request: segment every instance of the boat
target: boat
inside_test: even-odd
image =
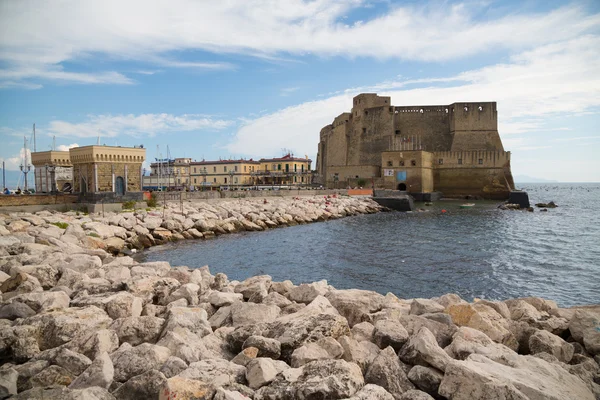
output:
[[[474,207],[476,205],[473,203],[464,203],[466,204],[461,204],[460,207],[462,209],[469,209]]]

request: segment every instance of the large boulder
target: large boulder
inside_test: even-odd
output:
[[[112,393],[118,400],[156,399],[159,395],[160,390],[164,385],[166,383],[167,379],[162,373],[154,369],[153,369],[131,378]]]
[[[364,386],[364,379],[360,369],[356,364],[347,362],[343,360],[322,360],[311,362],[298,369],[290,369],[279,375],[271,384],[260,389],[254,394],[254,400],[262,400],[309,399],[344,399],[352,396]]]
[[[382,349],[391,346],[394,350],[398,351],[406,342],[408,340],[409,334],[401,323],[395,320],[380,320],[375,323],[374,328],[373,341]]]
[[[463,360],[467,359],[470,354],[481,354],[495,361],[503,363],[509,363],[517,359],[517,353],[505,346],[493,341],[486,335],[478,330],[466,327],[462,327],[454,334],[452,343],[444,349],[453,358]]]
[[[302,284],[298,286],[291,289],[287,294],[288,298],[293,301],[307,304],[312,302],[318,296],[325,296],[329,291],[329,287],[326,280],[320,281],[307,284]]]
[[[483,399],[492,400],[517,399],[521,400],[532,399],[565,400],[563,399],[594,400],[595,396],[580,378],[568,373],[559,365],[549,363],[541,359],[530,356],[519,356],[518,360],[508,365],[499,363],[479,354],[473,354],[463,361],[453,361],[447,364],[444,377],[439,388],[439,394],[451,400]]]
[[[438,390],[444,375],[443,373],[436,369],[418,365],[411,368],[407,376],[412,383],[421,390],[427,393],[433,397],[438,397]]]
[[[237,302],[231,305],[231,311],[232,323],[234,327],[259,323],[262,322],[273,322],[279,315],[281,310],[276,305],[260,304],[245,302]]]
[[[161,318],[149,316],[140,316],[136,317],[118,318],[110,325],[110,329],[116,332],[120,343],[128,343],[134,346],[143,343],[156,343],[163,329],[165,320]]]
[[[203,308],[197,307],[172,307],[168,312],[162,332],[161,337],[170,331],[177,332],[182,329],[188,330],[200,337],[203,337],[213,332],[207,318],[207,313]]]
[[[212,399],[216,391],[215,387],[209,382],[186,378],[179,376],[173,376],[165,381],[159,392],[158,400],[171,400],[176,399],[189,400]]]
[[[99,329],[101,330],[84,331],[74,337],[71,341],[63,346],[68,349],[84,355],[91,360],[95,360],[99,356],[105,352],[110,354],[119,347],[119,340],[116,332],[108,329]]]
[[[448,363],[452,361],[450,357],[438,344],[434,336],[426,327],[422,327],[417,333],[413,334],[399,352],[400,359],[407,364],[431,366],[442,371],[444,371]]]
[[[191,379],[202,382],[215,388],[234,383],[245,383],[246,368],[237,364],[221,359],[209,359],[196,362],[191,364],[185,371],[181,372],[178,376],[182,378]]]
[[[135,376],[153,369],[159,369],[170,356],[171,354],[170,350],[164,347],[146,343],[140,344],[139,346],[133,347],[127,343],[124,343],[114,352],[110,356],[114,366],[114,380],[118,382],[125,382]]]
[[[562,362],[569,363],[574,353],[574,348],[572,344],[568,343],[558,336],[544,330],[539,330],[529,337],[529,348],[532,354],[545,352],[554,356]]]
[[[350,327],[355,325],[368,319],[368,314],[381,310],[385,302],[385,297],[378,293],[373,291],[360,290],[356,289],[350,289],[346,290],[331,290],[325,296],[341,315],[347,319]]]
[[[414,385],[409,381],[393,348],[387,347],[381,351],[369,367],[365,375],[365,382],[378,385],[385,389],[395,397],[397,397],[406,391],[414,388]]]
[[[574,339],[585,347],[585,348],[590,354],[595,355],[600,354],[600,307],[598,306],[577,309],[572,318],[569,324],[569,330]]]
[[[106,352],[99,355],[86,370],[73,381],[68,387],[72,389],[82,389],[95,386],[101,387],[107,389],[110,387],[114,377],[114,369],[112,361],[109,355]]]

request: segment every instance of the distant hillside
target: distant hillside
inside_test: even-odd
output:
[[[525,175],[515,175],[513,178],[515,182],[520,183],[556,183],[559,181],[553,180],[549,180],[541,178],[537,178]]]

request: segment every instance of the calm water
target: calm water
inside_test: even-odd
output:
[[[379,213],[262,232],[252,232],[222,236],[212,241],[186,241],[153,248],[139,256],[142,261],[166,260],[175,265],[194,267],[209,265],[213,273],[224,272],[232,279],[242,280],[252,275],[269,274],[276,280],[291,279],[295,284],[324,279],[337,288],[357,288],[393,293],[403,298],[430,297],[452,292],[470,300],[474,297],[500,299],[527,296],[539,296],[555,300],[562,306],[600,302],[600,211],[599,207],[600,184],[522,184],[520,188],[528,190],[532,203],[554,201],[560,206],[545,212],[514,212],[497,210],[494,203],[480,202],[471,210],[459,210],[459,202],[440,202],[425,213]],[[439,213],[443,207],[448,213]]]

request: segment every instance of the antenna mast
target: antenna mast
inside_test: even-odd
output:
[[[36,139],[35,122],[33,125],[33,149],[35,153],[36,151]]]

